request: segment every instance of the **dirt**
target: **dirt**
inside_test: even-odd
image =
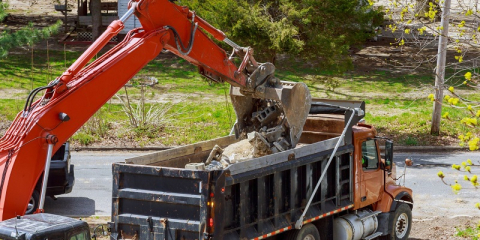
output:
[[[460,217],[446,218],[448,217],[441,218],[437,217],[428,219],[414,219],[412,229],[410,234],[409,239],[416,240],[441,240],[472,239],[470,238],[456,237],[457,229],[465,229],[467,226],[474,227],[477,225],[479,219],[471,217],[464,216]]]

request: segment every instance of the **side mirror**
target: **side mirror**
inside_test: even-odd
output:
[[[391,167],[393,163],[393,141],[391,140],[386,140],[385,143],[385,170],[391,170]]]
[[[108,236],[109,229],[107,224],[100,224],[95,227],[93,231],[93,235],[91,237],[92,240],[97,240],[97,237],[101,239],[102,239]]]
[[[412,160],[407,158],[406,160],[405,158],[405,165],[408,166],[412,166],[413,165],[413,161]]]

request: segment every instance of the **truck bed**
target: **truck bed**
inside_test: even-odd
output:
[[[225,147],[237,141],[233,136],[225,137],[128,159],[123,163],[113,164],[114,181],[113,186],[112,237],[117,238],[168,239],[202,239],[206,236],[215,239],[260,239],[291,228],[300,215],[312,193],[343,128],[344,120],[331,116],[309,116],[305,125],[300,144],[294,149],[233,164],[223,170],[205,171],[184,169],[185,164],[205,161],[214,145]],[[351,208],[353,203],[352,184],[352,158],[353,146],[342,144],[337,153],[305,217],[304,222],[310,222],[334,213]]]

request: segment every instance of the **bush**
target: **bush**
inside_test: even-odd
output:
[[[203,18],[226,33],[232,40],[243,46],[252,46],[255,50],[255,56],[261,61],[269,61],[274,63],[276,54],[289,53],[303,59],[313,59],[323,67],[342,72],[352,67],[349,52],[350,47],[362,43],[368,38],[372,37],[374,33],[373,28],[382,23],[383,15],[379,11],[373,10],[369,4],[361,5],[359,1],[345,0],[327,0],[317,1],[305,0],[295,1],[291,0],[279,1],[256,0],[252,1],[242,0],[195,0],[185,4],[187,4]]]

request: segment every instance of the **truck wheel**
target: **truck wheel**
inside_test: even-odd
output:
[[[295,230],[291,232],[288,239],[291,240],[320,240],[320,236],[317,228],[313,224],[309,223],[310,224],[305,225],[299,230]]]
[[[31,197],[26,210],[25,214],[32,214],[38,209],[39,203],[40,198],[39,193],[37,190],[34,190]]]
[[[397,206],[397,207],[395,211],[391,216],[390,222],[391,230],[390,234],[389,239],[394,240],[404,240],[408,238],[411,229],[412,221],[412,215],[410,207],[406,204],[402,203]]]

